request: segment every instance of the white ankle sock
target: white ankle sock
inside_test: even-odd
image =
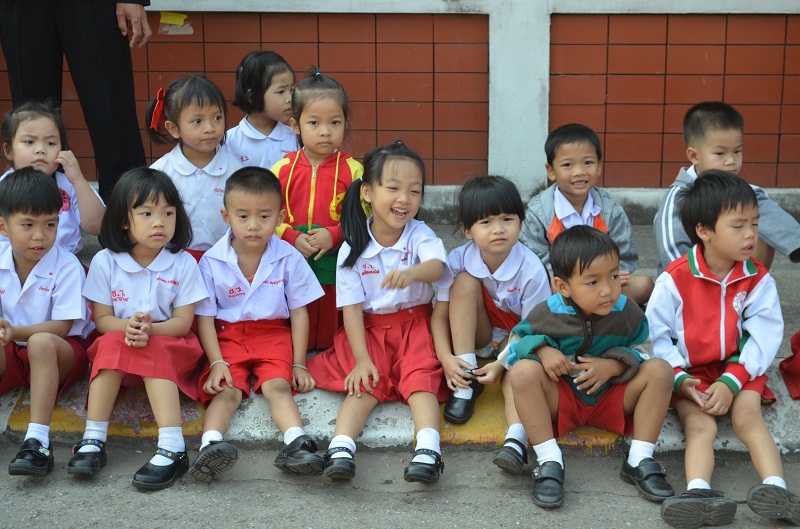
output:
[[[788,489],[786,483],[784,479],[778,476],[769,476],[764,479],[762,483],[766,485],[772,485],[777,486],[784,489]]]
[[[201,442],[200,451],[213,441],[219,441],[223,440],[223,435],[218,431],[214,430],[210,430],[203,433],[201,438]]]
[[[543,443],[533,446],[534,451],[537,457],[538,464],[541,465],[546,462],[551,461],[557,461],[564,469],[563,457],[562,453],[555,439],[551,438]]]
[[[440,454],[441,454],[440,443],[440,435],[438,431],[432,428],[423,428],[417,433],[415,450],[420,449],[425,449],[432,450]],[[425,454],[421,454],[412,458],[412,462],[433,464],[437,461],[433,456]]]
[[[470,387],[466,388],[458,388],[454,393],[455,398],[467,399],[471,399],[473,394],[473,389]],[[475,368],[477,368],[477,355],[473,352],[468,354],[457,355],[456,358],[463,360],[468,363]]]
[[[710,484],[704,480],[698,478],[690,481],[687,485],[687,490],[696,489],[707,489],[705,490],[711,489]]]
[[[284,444],[288,445],[292,443],[296,439],[306,433],[302,427],[289,427],[284,434]]]
[[[521,423],[517,423],[510,425],[506,432],[505,439],[514,439],[518,441],[523,445],[527,447],[528,441],[528,437],[526,431]],[[511,442],[506,442],[503,446],[511,447],[521,455],[525,455],[521,447],[515,443]]]
[[[633,467],[637,467],[643,459],[652,457],[654,453],[655,444],[644,441],[636,440],[634,439],[631,444],[627,459],[628,464]]]
[[[49,448],[50,443],[49,440],[49,436],[50,426],[36,423],[29,423],[27,431],[23,441],[25,441],[31,438],[38,440],[44,448]]]
[[[329,449],[342,447],[347,448],[354,454],[356,450],[356,445],[353,439],[345,435],[336,435],[330,442]],[[351,458],[350,454],[343,451],[334,453],[331,457],[332,459],[341,458]]]
[[[87,420],[83,439],[94,439],[102,442],[106,442],[109,422],[99,422]],[[77,451],[80,453],[97,452],[101,451],[99,447],[94,445],[87,445],[82,447]]]
[[[159,428],[158,447],[171,452],[181,452],[185,451],[185,442],[182,434],[182,430],[180,426],[177,427],[169,427]],[[171,459],[157,454],[151,458],[150,463],[156,466],[166,466],[175,462]]]

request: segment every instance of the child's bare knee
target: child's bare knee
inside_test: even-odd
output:
[[[512,388],[516,390],[526,389],[533,383],[538,382],[542,376],[546,376],[544,370],[539,362],[532,360],[521,360],[514,365],[509,374]]]
[[[48,333],[40,332],[30,336],[27,341],[27,351],[28,357],[31,362],[44,362],[55,361],[57,357],[58,345],[59,338],[55,335]]]
[[[291,388],[289,384],[285,379],[278,378],[274,378],[264,382],[261,387],[263,395],[269,400],[275,397],[283,397],[287,396],[291,397]]]
[[[717,423],[714,417],[707,415],[701,412],[686,418],[684,425],[685,432],[687,437],[692,436],[706,437],[715,438],[718,431]]]
[[[753,428],[763,423],[763,417],[760,409],[754,409],[751,407],[734,407],[731,412],[731,419],[733,428],[736,433],[749,431]]]
[[[649,381],[672,385],[674,381],[674,372],[671,366],[666,360],[659,358],[651,358],[641,364],[639,369],[647,375]]]
[[[452,293],[459,293],[463,295],[468,295],[480,292],[482,284],[479,280],[467,272],[460,272],[455,278],[451,290]]]
[[[238,407],[241,402],[242,398],[242,391],[236,387],[228,386],[224,386],[223,390],[219,393],[214,396],[214,400],[216,400],[228,406],[233,407]]]

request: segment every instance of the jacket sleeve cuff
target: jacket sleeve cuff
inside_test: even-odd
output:
[[[673,389],[676,394],[680,394],[680,387],[683,381],[690,378],[696,378],[682,370],[676,369],[675,372],[675,380]]]
[[[610,384],[618,384],[627,382],[633,378],[639,369],[639,360],[632,352],[619,348],[614,348],[606,351],[600,356],[603,358],[615,360],[623,362],[626,366],[626,371],[620,375],[609,380]]]
[[[292,228],[290,224],[285,223],[277,227],[276,232],[281,239],[289,243],[294,247],[296,239],[300,234],[300,232]]]

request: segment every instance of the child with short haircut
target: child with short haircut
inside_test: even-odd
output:
[[[189,472],[198,481],[209,482],[218,474],[231,468],[238,456],[236,447],[222,439],[243,396],[249,397],[251,376],[255,376],[255,391],[263,393],[269,402],[273,420],[283,434],[284,446],[273,464],[283,471],[316,476],[323,471],[323,460],[316,452],[316,443],[304,432],[302,419],[291,392],[307,393],[316,386],[305,365],[309,325],[306,305],[324,294],[311,269],[301,254],[288,243],[280,240],[274,232],[285,217],[280,182],[270,171],[257,167],[247,167],[238,170],[227,180],[222,217],[230,229],[200,260],[200,269],[210,296],[196,308],[198,334],[209,362],[199,379],[199,397],[206,407],[200,453]]]
[[[286,123],[292,116],[292,96],[295,79],[293,69],[283,57],[272,51],[261,50],[248,53],[242,60],[236,71],[236,83],[233,104],[247,114],[238,125],[228,130],[224,148],[238,159],[243,165],[269,168],[288,153],[294,152],[298,149],[297,138],[294,132]]]
[[[634,437],[619,476],[626,482],[635,485],[640,495],[657,503],[674,494],[663,467],[652,456],[669,404],[669,390],[672,379],[669,364],[663,360],[650,358],[652,350],[646,318],[636,303],[621,294],[619,249],[610,236],[592,227],[575,225],[556,236],[550,253],[556,293],[540,304],[514,329],[508,345],[497,358],[510,372],[517,411],[533,445],[539,465],[534,471],[533,502],[543,508],[561,507],[564,499],[564,463],[555,438],[585,424]]]
[[[0,244],[0,343],[4,348],[4,354],[0,356],[0,395],[18,386],[30,386],[30,421],[21,450],[9,464],[8,470],[11,475],[43,476],[54,469],[54,457],[50,449],[49,426],[56,401],[64,389],[83,377],[88,366],[86,350],[89,335],[95,327],[89,317],[88,305],[80,294],[85,278],[84,271],[76,256],[56,243],[62,195],[52,177],[33,167],[24,167],[10,174],[0,184],[0,232],[9,240]]]
[[[666,266],[686,253],[693,244],[679,217],[678,194],[695,180],[700,173],[712,169],[727,171],[738,174],[742,165],[744,117],[733,107],[723,102],[709,101],[696,104],[686,112],[683,123],[683,133],[686,146],[686,155],[693,166],[681,169],[675,181],[660,201],[654,224],[656,243],[659,257],[658,274],[662,272]],[[771,266],[775,250],[786,256],[794,263],[800,263],[800,224],[769,197],[764,189],[751,184],[756,194],[760,217],[758,242],[753,257],[767,268]]]
[[[655,355],[668,361],[674,370],[674,405],[685,430],[686,442],[685,468],[688,491],[664,502],[661,511],[662,519],[670,526],[683,529],[732,523],[736,510],[736,503],[710,488],[714,464],[714,440],[717,432],[716,418],[730,411],[734,431],[748,449],[762,482],[748,492],[747,504],[755,513],[770,519],[800,524],[800,497],[787,491],[778,449],[763,420],[761,405],[775,400],[767,385],[766,371],[772,363],[783,337],[783,323],[775,282],[764,267],[752,258],[758,238],[759,214],[756,192],[734,173],[712,170],[703,173],[678,194],[681,221],[694,246],[683,256],[671,263],[657,281],[647,311]]]
[[[545,146],[547,176],[552,185],[535,196],[529,202],[520,240],[537,254],[548,269],[552,273],[549,253],[555,237],[567,228],[577,225],[592,226],[608,234],[618,246],[620,262],[619,278],[623,293],[640,305],[646,304],[654,283],[649,276],[633,274],[638,265],[638,253],[633,240],[631,224],[622,207],[603,189],[595,186],[602,172],[600,164],[602,154],[600,140],[593,130],[583,124],[566,124],[549,133]]]

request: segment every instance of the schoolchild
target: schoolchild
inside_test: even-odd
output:
[[[714,441],[717,431],[716,418],[730,412],[734,431],[747,448],[762,483],[751,488],[747,496],[747,504],[754,512],[768,519],[800,524],[800,497],[788,491],[777,446],[763,419],[761,406],[776,400],[767,386],[765,372],[772,363],[783,338],[783,321],[775,282],[766,269],[754,259],[760,224],[757,194],[746,182],[733,173],[709,169],[677,195],[681,221],[693,245],[685,255],[672,262],[658,279],[647,312],[655,355],[668,361],[674,370],[673,403],[684,428],[686,439],[685,468],[688,491],[665,502],[661,509],[662,519],[671,527],[686,528],[732,523],[737,504],[710,487],[714,465]]]
[[[51,99],[45,102],[26,102],[5,114],[0,132],[5,155],[12,167],[2,176],[0,181],[13,171],[29,166],[41,170],[55,181],[62,197],[56,241],[57,245],[76,255],[82,248],[81,229],[92,235],[98,235],[105,207],[99,196],[88,184],[81,171],[78,161],[68,146],[62,114]],[[7,237],[1,236],[0,241],[7,241]]]
[[[309,349],[327,349],[332,345],[334,335],[341,326],[341,317],[336,310],[335,288],[336,272],[336,251],[343,239],[340,224],[343,196],[349,185],[362,176],[364,166],[341,148],[350,120],[348,98],[344,88],[335,80],[312,68],[306,72],[308,76],[297,85],[292,98],[292,116],[290,123],[299,140],[300,149],[287,155],[272,167],[272,171],[281,181],[287,214],[284,223],[278,227],[278,235],[299,250],[308,260],[326,295],[308,305],[310,328],[308,345]]]
[[[179,391],[193,399],[197,398],[197,365],[204,352],[191,328],[196,303],[208,297],[196,261],[184,249],[192,238],[191,226],[173,181],[163,172],[143,167],[126,172],[115,185],[101,229],[100,241],[106,247],[94,256],[82,294],[93,304],[93,316],[100,336],[88,350],[92,368],[88,394],[86,429],[82,440],[73,447],[73,456],[68,465],[69,474],[96,475],[106,464],[105,446],[110,416],[120,387],[144,384],[159,431],[156,455],[136,472],[132,482],[138,488],[156,490],[171,486],[189,467],[181,426]]]
[[[628,454],[623,461],[620,476],[625,482],[635,485],[640,495],[658,503],[675,494],[663,467],[652,456],[669,404],[669,390],[672,379],[670,367],[665,361],[653,358],[647,320],[638,305],[621,293],[619,248],[608,234],[590,226],[573,226],[555,237],[550,254],[556,293],[535,308],[513,331],[507,346],[497,359],[511,371],[512,385],[517,411],[533,445],[538,464],[533,473],[533,502],[543,508],[561,507],[564,500],[565,465],[556,438],[581,425],[589,425],[633,437]]]
[[[364,177],[350,185],[344,200],[342,215],[342,229],[345,241],[339,251],[336,282],[337,303],[344,313],[344,326],[336,334],[333,348],[309,359],[308,368],[320,388],[348,393],[337,416],[334,436],[325,454],[324,475],[332,479],[352,479],[355,474],[355,441],[373,408],[380,402],[399,401],[410,405],[416,433],[415,454],[403,474],[408,482],[437,482],[443,467],[439,439],[441,416],[439,402],[445,401],[449,392],[443,378],[443,372],[435,351],[430,328],[433,292],[431,283],[442,278],[446,259],[444,245],[429,227],[414,218],[418,213],[424,190],[424,163],[414,151],[398,140],[393,144],[377,148],[366,154]],[[361,200],[372,210],[367,220]]]
[[[553,184],[532,198],[529,202],[520,240],[538,255],[547,268],[551,271],[549,251],[555,237],[565,229],[575,225],[588,225],[608,233],[619,248],[620,267],[619,276],[623,294],[641,305],[647,303],[654,282],[649,276],[633,273],[638,265],[638,253],[633,239],[631,224],[622,207],[603,189],[595,186],[603,171],[600,164],[602,155],[600,141],[596,133],[589,127],[579,124],[568,124],[558,127],[549,134],[545,144],[546,166],[549,181]]]
[[[8,466],[10,475],[42,476],[54,470],[54,458],[49,439],[50,422],[56,401],[64,389],[83,377],[89,364],[85,349],[94,326],[89,317],[88,305],[79,293],[85,279],[83,267],[73,254],[56,244],[59,215],[63,202],[61,193],[51,176],[33,167],[24,167],[8,175],[0,184],[0,231],[8,240],[0,243],[0,344],[5,349],[0,358],[0,395],[18,386],[30,386],[30,420],[21,449]]]
[[[438,357],[442,364],[448,386],[453,391],[444,408],[444,418],[454,424],[466,423],[473,414],[476,400],[484,385],[496,382],[505,371],[500,363],[494,371],[477,368],[477,356],[490,357],[503,348],[512,328],[539,303],[550,296],[550,284],[547,272],[538,257],[518,240],[525,212],[524,205],[515,185],[507,179],[495,176],[474,178],[463,185],[459,194],[459,224],[469,242],[450,252],[444,277],[440,282],[432,320],[433,335]],[[509,377],[503,377],[501,385],[505,402],[505,412],[508,425],[504,446],[496,454],[493,462],[505,470],[519,474],[527,460],[527,435],[516,413]]]
[[[660,201],[654,224],[656,243],[659,257],[658,274],[662,272],[666,266],[683,255],[693,246],[690,235],[685,231],[680,218],[677,197],[680,192],[695,180],[700,173],[712,169],[722,170],[738,174],[741,169],[743,160],[743,140],[744,118],[735,108],[728,104],[716,101],[697,103],[686,112],[683,123],[683,133],[686,146],[686,155],[692,165],[688,168],[681,168],[675,181]],[[764,189],[751,184],[756,194],[760,216],[758,241],[753,258],[769,269],[773,260],[775,249],[795,263],[800,262],[800,224],[769,197]]]
[[[200,453],[189,472],[198,481],[210,482],[216,475],[232,468],[238,456],[236,448],[223,437],[243,397],[249,397],[251,376],[255,376],[255,390],[264,394],[270,405],[273,420],[283,435],[284,445],[274,464],[283,471],[316,476],[323,470],[323,460],[316,452],[316,443],[304,432],[302,419],[291,391],[306,393],[316,386],[305,365],[308,334],[307,304],[322,295],[322,290],[308,264],[299,252],[274,234],[275,229],[284,219],[280,181],[265,168],[247,167],[236,171],[226,182],[225,207],[221,213],[229,229],[220,241],[204,254],[199,266],[209,294],[196,308],[198,334],[209,363],[199,378],[199,396],[207,409],[204,417]]]
[[[227,229],[218,212],[223,208],[223,198],[225,182],[232,173],[243,166],[238,159],[220,147],[224,144],[227,109],[225,98],[221,91],[213,82],[202,76],[194,75],[176,79],[165,89],[159,88],[156,99],[150,101],[146,111],[145,120],[151,140],[158,144],[175,143],[175,147],[152,164],[151,168],[164,172],[171,178],[178,189],[193,230],[193,237],[187,249],[198,261],[204,252],[219,240]]]
[[[233,104],[247,115],[236,126],[228,130],[224,148],[233,155],[245,166],[255,166],[269,169],[275,163],[286,155],[296,151],[298,147],[296,135],[292,129],[286,124],[292,116],[291,111],[291,100],[295,82],[293,69],[283,57],[272,51],[261,50],[248,53],[242,60],[236,71],[236,83]]]

